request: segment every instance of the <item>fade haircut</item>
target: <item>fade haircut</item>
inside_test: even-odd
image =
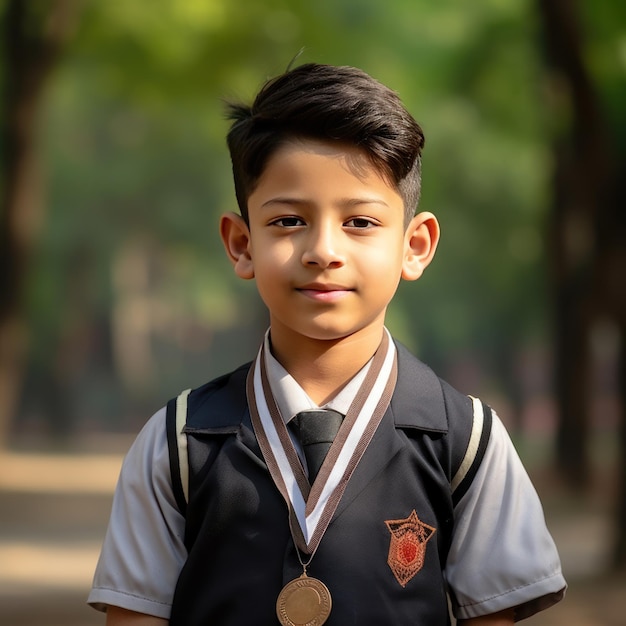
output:
[[[419,201],[421,182],[421,153],[424,143],[424,136],[421,128],[404,106],[396,93],[361,70],[346,66],[334,66],[310,63],[296,67],[269,81],[262,87],[251,106],[238,103],[227,103],[227,117],[233,121],[227,136],[227,142],[231,157],[236,197],[243,218],[248,222],[247,202],[266,166],[269,159],[280,146],[293,139],[311,139],[349,144],[363,150],[373,165],[388,183],[395,187],[403,199],[405,210],[405,225],[414,216]]]

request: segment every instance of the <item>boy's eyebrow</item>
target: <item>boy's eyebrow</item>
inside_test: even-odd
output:
[[[303,204],[307,204],[306,200],[289,197],[274,197],[276,198],[271,198],[261,204],[261,208],[275,204],[285,204],[294,205]]]
[[[362,197],[360,198],[347,198],[339,200],[337,205],[348,208],[366,204],[377,204],[386,207],[390,206],[383,199],[376,197]],[[313,203],[303,198],[299,198],[287,196],[278,196],[280,197],[271,198],[262,204],[261,208],[275,204],[296,205],[308,205]]]

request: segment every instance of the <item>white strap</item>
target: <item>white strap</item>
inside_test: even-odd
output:
[[[476,457],[483,430],[484,418],[483,407],[482,402],[478,399],[470,396],[473,403],[473,424],[471,433],[466,452],[462,462],[451,482],[452,493],[460,485],[470,469]]]
[[[187,399],[192,389],[187,389],[178,396],[176,403],[176,431],[178,451],[178,457],[180,478],[184,496],[186,502],[188,502],[189,482],[189,469],[188,460],[187,437],[184,432],[184,428],[186,424],[187,412]]]

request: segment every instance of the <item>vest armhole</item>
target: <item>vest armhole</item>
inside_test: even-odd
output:
[[[451,482],[452,499],[455,507],[469,488],[480,466],[485,453],[490,436],[492,424],[492,413],[490,407],[486,405],[476,398],[471,397],[473,408],[473,421],[469,441],[463,458]]]
[[[166,410],[166,429],[168,445],[171,478],[174,496],[181,515],[186,515],[188,496],[189,470],[187,444],[187,436],[184,431],[187,415],[187,400],[191,390],[185,390],[176,398],[169,401]]]

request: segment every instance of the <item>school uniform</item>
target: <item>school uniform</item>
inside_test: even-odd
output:
[[[397,353],[397,380],[388,406],[351,476],[307,568],[307,573],[325,583],[333,600],[328,626],[398,624],[448,624],[447,590],[457,617],[472,617],[514,606],[519,620],[560,600],[565,587],[556,550],[545,525],[539,500],[497,416],[489,423],[487,409],[477,436],[472,401],[451,388],[400,346]],[[271,475],[253,426],[245,391],[249,365],[192,392],[186,400],[186,438],[192,472],[180,481],[177,435],[171,428],[168,448],[164,410],[158,413],[128,454],[115,498],[113,514],[89,601],[98,608],[111,604],[170,619],[170,625],[219,624],[277,624],[276,601],[283,586],[303,573],[297,550],[286,504]],[[293,393],[293,380],[269,355],[269,379],[282,415],[311,402],[302,391]],[[346,404],[354,390],[347,386],[334,404]],[[469,467],[461,467],[470,446],[476,447]],[[189,481],[188,503],[181,495],[181,486]],[[364,369],[352,384],[357,387],[367,373]]]

